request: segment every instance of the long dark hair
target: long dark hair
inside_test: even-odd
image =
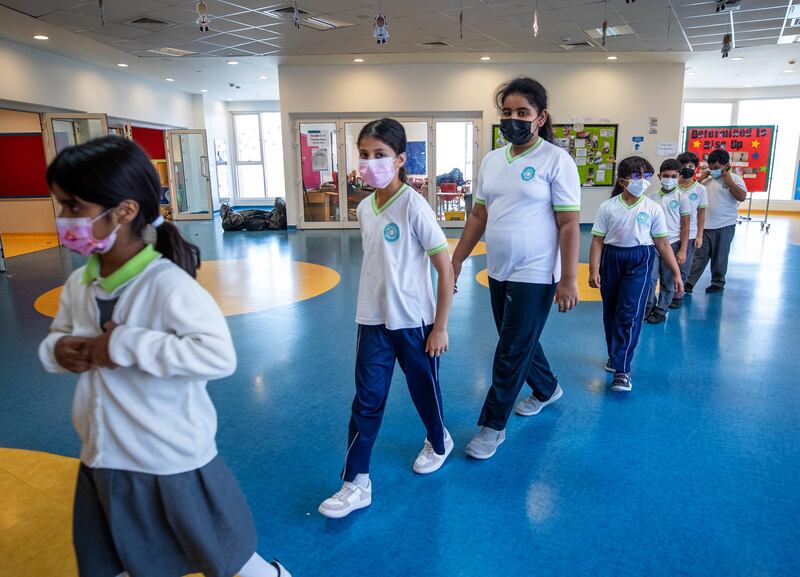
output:
[[[84,144],[69,147],[60,152],[46,170],[46,179],[50,187],[56,184],[66,193],[91,203],[99,204],[107,209],[115,207],[125,200],[135,200],[139,206],[139,213],[131,224],[133,233],[142,236],[147,225],[153,223],[160,215],[160,181],[154,167],[142,149],[135,142],[116,136],[107,136],[92,140]],[[185,240],[173,223],[164,222],[157,229],[156,250],[194,277],[200,265],[200,251],[197,246]]]
[[[406,152],[407,144],[407,138],[404,128],[401,123],[391,118],[382,118],[370,122],[365,125],[360,132],[358,137],[357,144],[359,145],[364,138],[374,138],[381,141],[388,146],[398,155]],[[407,176],[405,167],[404,166],[399,169],[399,177],[402,182],[407,184]]]
[[[525,97],[527,100],[540,114],[548,108],[548,97],[547,92],[541,83],[532,78],[521,76],[501,85],[497,90],[495,94],[495,105],[498,111],[502,111],[504,102],[507,97],[513,94],[519,94]],[[539,135],[545,140],[552,143],[554,138],[551,116],[548,111],[547,118],[544,124],[539,128]]]
[[[613,197],[623,193],[624,187],[619,180],[629,179],[633,173],[654,173],[654,169],[650,162],[644,158],[637,156],[630,156],[619,162],[617,169],[617,177],[611,197]]]

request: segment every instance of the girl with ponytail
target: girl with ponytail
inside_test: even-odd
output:
[[[181,575],[201,572],[207,576],[273,577],[290,575],[277,561],[269,563],[256,553],[256,532],[251,512],[235,479],[216,451],[216,412],[206,389],[207,380],[226,378],[236,370],[236,355],[226,321],[212,297],[193,279],[200,264],[199,248],[185,240],[174,225],[164,222],[159,212],[160,180],[145,153],[133,142],[112,135],[63,150],[48,168],[46,178],[52,193],[62,207],[56,223],[61,244],[89,259],[67,279],[61,294],[59,311],[38,353],[46,371],[78,374],[72,417],[82,443],[74,507],[73,539],[80,575]],[[148,244],[143,236],[149,224],[157,230],[155,246]]]

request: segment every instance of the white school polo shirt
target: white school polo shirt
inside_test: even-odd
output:
[[[662,188],[652,200],[661,207],[665,217],[669,242],[674,243],[680,241],[681,225],[681,217],[691,215],[691,208],[688,198],[679,191],[676,187],[672,192],[666,192]]]
[[[707,190],[708,200],[708,207],[706,213],[705,229],[717,229],[736,224],[738,219],[738,210],[739,202],[730,191],[721,176],[719,179],[709,178],[704,183]],[[746,191],[746,186],[742,177],[735,173],[730,173],[735,183]]]
[[[486,205],[488,216],[485,235],[487,249],[488,275],[495,280],[545,284],[560,281],[561,269],[558,228],[556,224],[555,211],[579,211],[581,200],[580,178],[574,160],[561,148],[540,138],[538,142],[517,157],[511,156],[511,145],[490,152],[481,163],[478,185],[475,192],[475,202]]]
[[[679,191],[688,198],[691,207],[690,224],[690,233],[689,237],[691,241],[696,238],[698,233],[698,210],[708,208],[708,199],[706,187],[694,180],[693,184],[686,188],[678,186]]]
[[[365,325],[385,325],[388,330],[408,329],[432,324],[435,319],[435,304],[430,271],[430,257],[447,249],[447,240],[431,207],[421,195],[408,185],[404,185],[380,209],[376,205],[375,192],[361,201],[357,210],[364,252],[359,287],[356,322]]]
[[[592,231],[593,236],[604,237],[604,244],[619,247],[631,247],[654,244],[653,239],[668,236],[664,213],[657,203],[643,195],[631,205],[627,205],[620,194],[602,203],[599,209]]]

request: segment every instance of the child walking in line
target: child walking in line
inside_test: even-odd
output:
[[[693,152],[685,152],[676,157],[681,166],[681,170],[678,183],[678,188],[681,193],[688,198],[691,210],[690,219],[690,229],[686,260],[680,267],[682,279],[685,287],[692,264],[695,250],[702,248],[705,225],[705,215],[708,205],[708,197],[706,187],[697,181],[695,175],[699,166],[699,158]],[[682,298],[674,297],[669,309],[679,309],[682,305]]]
[[[165,222],[159,213],[160,185],[158,175],[144,152],[134,142],[111,135],[63,150],[47,169],[47,182],[62,211],[56,222],[60,241],[68,248],[90,258],[86,264],[71,274],[63,289],[58,312],[38,353],[46,371],[79,374],[73,404],[73,420],[82,442],[74,509],[73,540],[81,577],[178,577],[199,571],[207,577],[289,577],[290,573],[276,561],[269,563],[256,553],[257,534],[251,512],[235,478],[218,454],[215,439],[218,418],[206,389],[207,381],[232,375],[236,366],[236,355],[226,321],[214,300],[194,279],[200,260],[199,249],[185,240],[175,226]],[[143,239],[149,224],[156,230],[155,247]]]
[[[691,207],[688,198],[678,190],[678,180],[681,166],[677,159],[667,159],[662,163],[659,173],[661,188],[653,199],[661,208],[665,216],[668,240],[680,268],[686,263],[688,251]],[[670,266],[656,254],[652,280],[650,287],[644,321],[649,324],[660,324],[666,322],[668,309],[673,301],[675,285]],[[660,283],[660,292],[656,295],[656,286]]]
[[[654,169],[645,158],[631,156],[620,162],[612,198],[604,202],[599,209],[592,231],[593,236],[590,253],[589,285],[602,291],[603,316],[608,355],[606,370],[614,374],[612,391],[629,391],[633,388],[630,374],[632,358],[639,338],[656,251],[671,270],[675,281],[675,295],[680,296],[684,290],[677,263],[667,238],[668,234],[664,214],[660,206],[643,194],[650,184]]]
[[[356,393],[352,406],[342,488],[319,506],[320,514],[330,518],[340,518],[372,504],[372,485],[369,475],[371,454],[382,420],[396,360],[404,372],[411,397],[427,431],[427,437],[412,469],[418,474],[428,474],[440,469],[453,448],[453,441],[444,425],[439,380],[439,356],[448,349],[447,322],[453,295],[453,271],[447,251],[447,241],[427,200],[405,183],[406,137],[403,125],[392,119],[384,118],[367,124],[358,136],[359,171],[364,181],[376,191],[361,202],[357,210],[363,241],[363,258],[357,308],[358,339],[355,376]],[[438,273],[437,298],[434,302],[430,271],[431,262]]]

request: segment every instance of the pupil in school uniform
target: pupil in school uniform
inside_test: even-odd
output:
[[[577,273],[579,241],[580,180],[576,164],[566,151],[553,144],[553,133],[545,87],[532,78],[519,77],[501,86],[496,93],[495,102],[501,117],[501,131],[508,144],[503,148],[490,152],[481,164],[473,209],[453,256],[453,266],[457,278],[464,261],[485,232],[491,305],[499,337],[493,363],[492,380],[478,422],[480,429],[467,446],[466,453],[476,459],[490,459],[505,439],[505,428],[520,391],[527,381],[532,393],[516,405],[516,413],[522,416],[533,416],[562,396],[563,392],[539,341],[555,298],[560,312],[571,310],[578,302]]]

